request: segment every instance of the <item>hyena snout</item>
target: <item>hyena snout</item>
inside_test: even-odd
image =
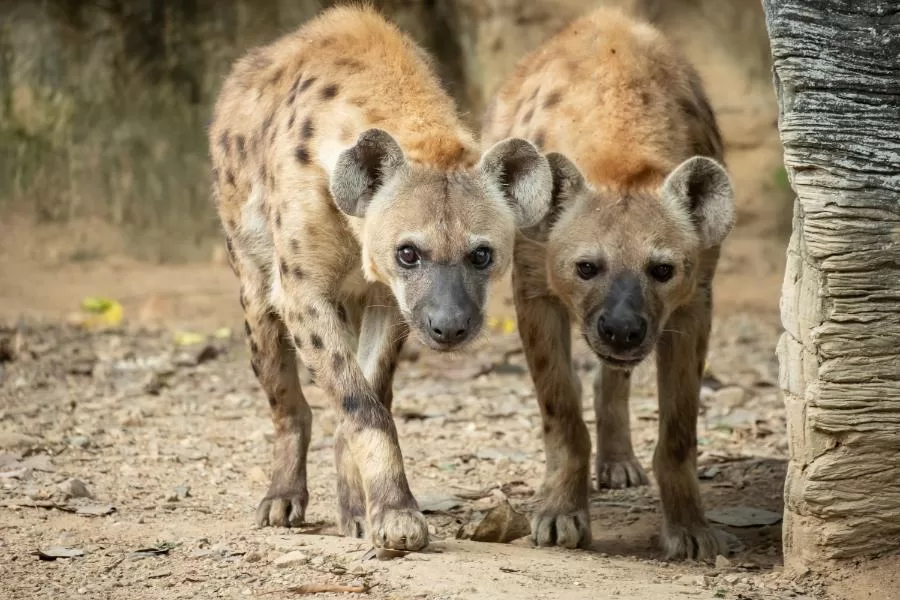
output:
[[[418,328],[425,342],[436,350],[451,350],[459,347],[475,337],[480,331],[483,322],[482,309],[466,285],[465,277],[449,270],[433,269],[437,272],[431,288],[416,310]]]
[[[628,353],[642,346],[646,339],[648,330],[648,321],[644,316],[635,311],[625,308],[617,307],[611,310],[601,312],[597,320],[597,329],[600,339],[613,351],[617,353]]]

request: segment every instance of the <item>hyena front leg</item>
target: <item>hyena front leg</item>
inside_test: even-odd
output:
[[[280,278],[282,315],[302,361],[313,373],[317,382],[333,399],[341,433],[347,448],[340,450],[343,463],[347,452],[359,471],[359,478],[366,502],[369,535],[376,546],[417,551],[428,544],[428,527],[408,486],[395,427],[390,413],[366,378],[347,341],[352,335],[343,312],[336,302],[337,292],[334,288],[335,272],[317,271],[312,263],[306,270],[296,257],[291,264],[285,256],[278,259]]]
[[[260,526],[297,526],[304,521],[308,500],[306,465],[311,432],[312,414],[299,383],[295,352],[282,322],[269,304],[266,274],[249,260],[242,260],[240,250],[232,251],[232,265],[241,282],[241,303],[244,308],[245,328],[251,355],[251,365],[269,401],[275,433],[274,444],[274,457],[270,487],[257,509],[256,520]]]
[[[539,546],[588,547],[591,541],[590,519],[588,510],[590,447],[589,434],[581,413],[580,386],[571,363],[571,343],[569,319],[565,307],[549,297],[523,298],[524,292],[516,285],[516,311],[526,357],[536,390],[543,422],[543,434],[547,466],[541,493],[543,497],[537,513],[532,522],[532,542]]]
[[[677,310],[669,320],[657,344],[658,391],[659,395],[659,438],[654,457],[654,470],[659,487],[663,514],[663,529],[661,539],[667,558],[674,559],[686,558],[709,559],[728,552],[729,542],[734,539],[729,533],[711,527],[705,516],[700,495],[696,466],[697,450],[697,422],[699,411],[699,392],[711,321],[711,308],[701,299],[690,306]]]
[[[646,473],[635,456],[632,444],[629,415],[629,400],[631,372],[615,369],[604,363],[600,366],[594,384],[594,403],[598,446],[596,462],[596,475],[598,488],[620,488],[641,486],[649,483]]]
[[[393,395],[392,382],[398,356],[407,337],[409,330],[389,290],[377,284],[371,293],[363,300],[357,359],[367,380],[374,390],[380,402],[390,413]],[[335,449],[337,472],[337,490],[339,509],[339,525],[344,536],[365,537],[366,513],[365,494],[359,469],[353,460],[343,430],[339,429],[335,436]]]

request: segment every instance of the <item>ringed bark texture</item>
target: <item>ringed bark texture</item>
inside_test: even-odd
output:
[[[797,197],[781,305],[784,330],[778,350],[787,415],[791,457],[785,489],[784,552],[788,568],[824,568],[822,561],[900,552],[900,4],[892,0],[763,0],[774,63],[774,81],[779,107],[779,126],[785,150],[785,165]]]

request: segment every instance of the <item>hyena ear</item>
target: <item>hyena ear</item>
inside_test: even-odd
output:
[[[549,209],[552,189],[552,178],[548,161],[533,144],[521,138],[511,138],[494,144],[481,158],[478,167],[484,177],[502,191],[506,201],[513,210],[517,228],[529,228],[542,220]]]
[[[586,189],[587,185],[583,176],[577,166],[564,155],[557,152],[552,152],[546,155],[551,172],[552,182],[551,201],[547,212],[542,220],[531,227],[522,231],[524,236],[533,240],[542,242],[546,241],[553,225],[564,208],[570,201]]]
[[[685,161],[673,170],[662,184],[662,196],[673,208],[689,215],[700,237],[701,245],[705,248],[721,245],[734,226],[733,191],[729,177],[724,167],[714,160],[706,157],[696,156]]]
[[[356,217],[363,217],[373,197],[390,177],[407,162],[399,145],[389,133],[379,129],[369,129],[360,134],[355,145],[340,153],[330,179],[330,189],[336,205],[345,214]]]

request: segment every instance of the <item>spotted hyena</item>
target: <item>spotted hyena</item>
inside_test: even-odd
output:
[[[345,535],[370,535],[377,546],[418,550],[428,543],[428,529],[407,484],[391,410],[393,374],[401,347],[410,330],[435,350],[458,349],[481,331],[487,286],[511,266],[516,227],[535,225],[549,210],[552,181],[548,161],[529,141],[506,139],[481,154],[438,80],[425,52],[372,9],[343,7],[329,10],[294,32],[237,60],[218,98],[209,137],[214,173],[214,191],[233,269],[239,278],[252,366],[271,406],[275,432],[272,482],[256,513],[259,525],[294,525],[303,521],[308,501],[306,459],[312,416],[298,380],[298,357],[332,399],[340,420],[335,438],[339,524]]]
[[[631,371],[655,349],[658,371],[659,405],[659,439],[653,462],[664,512],[662,543],[668,557],[711,557],[726,550],[727,535],[709,526],[702,508],[696,473],[696,419],[711,318],[711,288],[721,244],[733,226],[733,193],[722,163],[723,147],[715,119],[695,70],[656,29],[614,10],[602,9],[585,15],[521,61],[495,97],[484,121],[484,140],[488,143],[512,134],[528,138],[547,154],[554,176],[553,201],[546,219],[517,238],[513,274],[519,328],[540,404],[547,461],[543,504],[533,522],[533,541],[540,545],[583,546],[589,543],[590,438],[581,413],[581,388],[571,363],[570,322],[602,362],[593,390],[598,444],[595,472],[599,487],[644,486],[649,481],[633,451],[629,427],[628,397]]]

